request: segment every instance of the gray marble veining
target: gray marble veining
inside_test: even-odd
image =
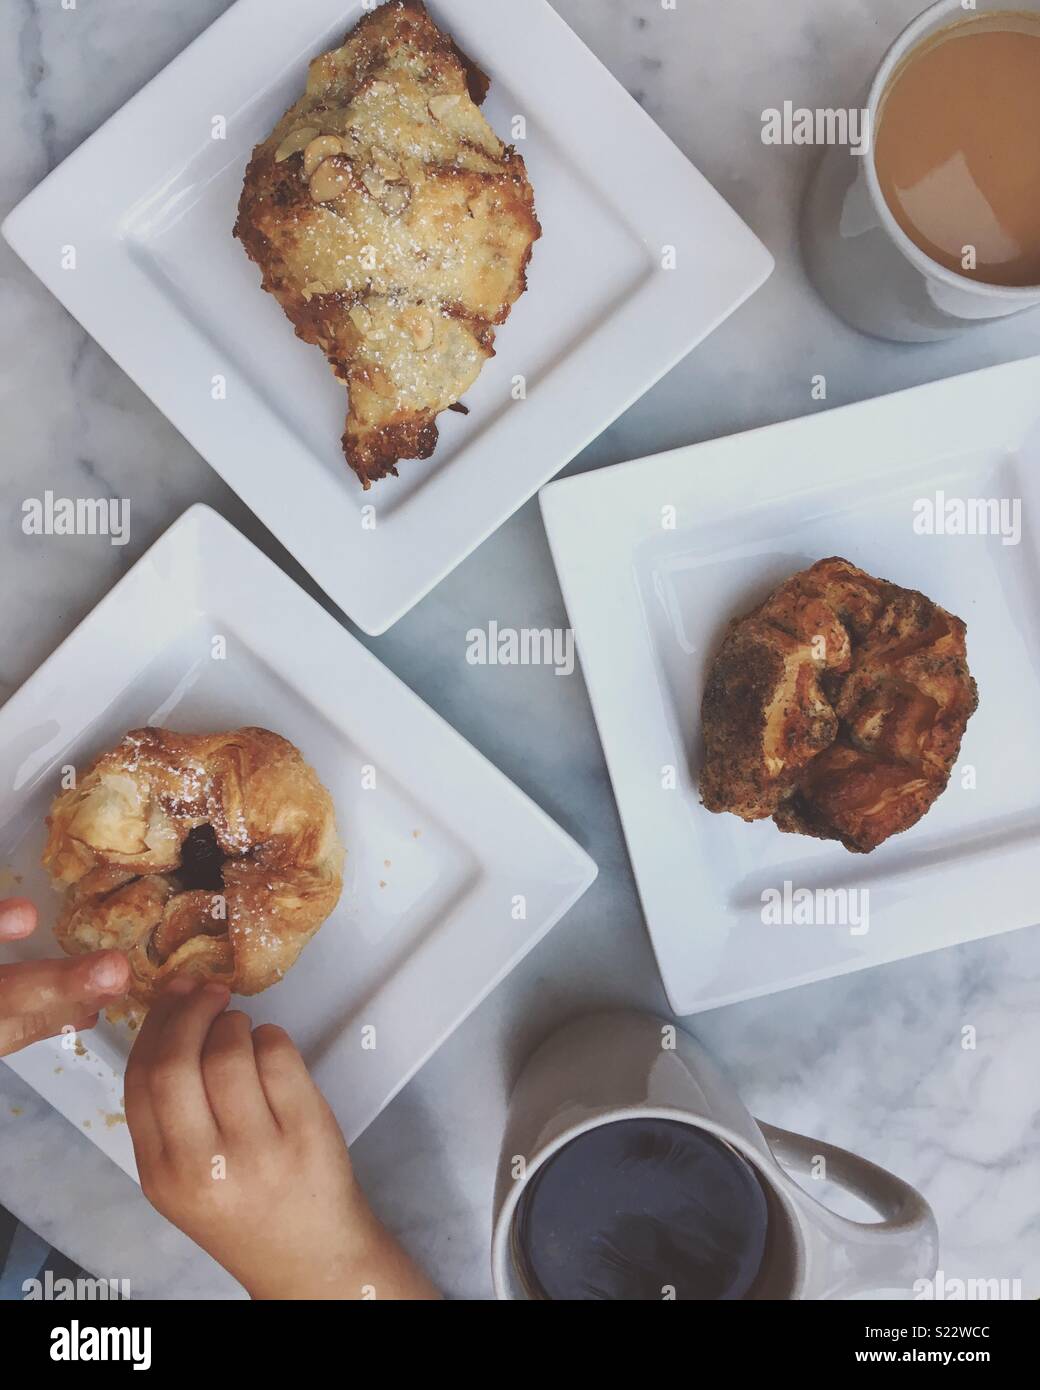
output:
[[[599,881],[570,915],[444,1047],[355,1147],[355,1163],[378,1209],[450,1295],[486,1298],[492,1177],[508,1088],[527,1051],[568,1015],[607,1004],[666,1010],[637,901],[605,767],[580,674],[561,680],[545,668],[467,667],[464,634],[494,618],[513,627],[566,624],[537,507],[530,503],[386,636],[367,645],[578,838],[602,866]],[[903,348],[870,341],[841,326],[812,294],[799,263],[796,210],[815,157],[810,149],[763,146],[760,113],[787,100],[810,107],[852,103],[889,42],[924,0],[678,0],[673,11],[652,0],[554,0],[564,17],[768,244],[779,265],[766,287],[570,466],[578,472],[1040,351],[1040,315],[1027,316],[938,347]],[[690,1027],[716,1053],[759,1117],[856,1149],[918,1184],[938,1210],[946,1276],[1021,1278],[1025,1297],[1040,1295],[1040,930],[1028,930],[700,1016]],[[3,245],[0,249],[0,403],[4,425],[1,699],[19,685],[159,533],[196,499],[210,502],[307,585],[299,569],[178,434]],[[224,0],[81,0],[75,11],[38,0],[11,0],[0,15],[0,111],[7,136],[0,165],[0,213],[5,211],[225,8]],[[130,1279],[139,1296],[235,1296],[234,1283],[149,1209],[134,1185],[8,1071],[0,1067],[0,1201],[95,1273]],[[40,545],[20,533],[20,500],[50,487],[58,494],[131,496],[135,521],[131,543],[121,549],[87,537]],[[811,377],[822,371],[829,381],[826,407],[810,398]],[[977,1028],[978,1050],[961,1050],[961,1028]]]

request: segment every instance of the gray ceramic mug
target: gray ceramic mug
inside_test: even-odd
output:
[[[891,1173],[842,1149],[756,1122],[714,1063],[689,1035],[653,1015],[622,1012],[591,1015],[569,1024],[540,1047],[527,1064],[513,1093],[500,1159],[494,1206],[492,1265],[495,1292],[500,1299],[531,1300],[516,1251],[516,1212],[526,1186],[539,1169],[571,1140],[595,1127],[633,1118],[667,1119],[694,1126],[724,1141],[752,1167],[768,1200],[770,1241],[751,1299],[849,1299],[875,1291],[910,1293],[915,1281],[935,1276],[939,1242],[933,1213],[921,1194]],[[837,1215],[814,1199],[788,1175],[790,1170],[807,1174],[824,1158],[828,1177],[867,1203],[881,1217],[877,1223],[860,1223]]]

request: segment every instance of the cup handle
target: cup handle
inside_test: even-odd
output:
[[[933,1279],[938,1265],[938,1231],[932,1208],[915,1188],[878,1165],[838,1147],[756,1121],[779,1164],[795,1173],[812,1176],[821,1155],[825,1160],[827,1177],[867,1203],[882,1219],[877,1222],[859,1222],[837,1215],[790,1179],[790,1191],[806,1220],[806,1285],[811,1298],[840,1299],[875,1290],[900,1288],[909,1291],[917,1279]]]

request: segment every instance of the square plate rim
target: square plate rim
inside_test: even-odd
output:
[[[539,853],[561,880],[561,892],[551,909],[529,926],[516,948],[496,962],[496,969],[481,982],[477,993],[430,1014],[437,1021],[404,1066],[396,1067],[394,1078],[344,1129],[351,1144],[499,984],[574,906],[598,877],[598,863],[542,807],[372,653],[260,549],[210,505],[197,502],[186,509],[126,571],[0,708],[0,736],[9,725],[21,726],[33,708],[37,692],[102,628],[166,557],[192,549],[192,560],[200,563],[199,584],[247,555],[254,569],[308,609],[309,618],[318,620],[330,642],[336,642],[354,665],[395,693],[454,758],[463,757],[497,804],[505,797],[540,837]],[[68,1071],[61,1078],[54,1075],[55,1045],[52,1039],[1,1059],[70,1122],[69,1088],[74,1084]],[[392,1005],[393,981],[421,965],[421,943],[364,1002],[365,1014],[378,1022]],[[136,1172],[126,1130],[104,1131],[95,1126],[88,1137],[133,1178]],[[333,1070],[344,1045],[342,1036],[324,1048],[311,1069],[319,1082]],[[4,822],[18,818],[21,803],[37,786],[38,773],[12,794]],[[461,928],[458,917],[473,909],[462,904],[448,909],[441,935]],[[464,842],[487,875],[489,867],[478,843]],[[344,731],[316,700],[314,712]],[[221,599],[198,611],[220,615]],[[196,594],[183,595],[185,611],[192,612]],[[92,1075],[83,1077],[92,1093],[100,1090]]]
[[[500,440],[531,432],[531,424],[508,426],[508,411],[421,488],[434,508],[442,497],[468,499],[462,535],[451,526],[429,527],[418,493],[383,524],[388,531],[396,522],[398,541],[379,550],[361,535],[338,547],[309,538],[316,517],[343,510],[338,484],[322,470],[307,448],[228,360],[229,399],[218,423],[164,376],[157,349],[122,321],[116,298],[94,295],[81,279],[43,261],[39,232],[61,211],[62,242],[94,244],[125,274],[143,309],[140,320],[163,326],[197,361],[208,340],[197,324],[135,264],[127,242],[116,234],[125,209],[65,197],[66,180],[89,177],[94,190],[113,178],[107,153],[125,142],[133,122],[157,102],[161,108],[190,74],[206,70],[210,46],[234,43],[271,10],[270,0],[237,0],[81,144],[9,213],[0,231],[30,269],[302,564],[333,601],[369,635],[380,635],[414,606],[552,477],[647,391],[765,282],[774,267],[773,257],[739,216],[545,0],[521,0],[526,25],[543,25],[558,52],[594,86],[597,99],[635,140],[652,143],[656,157],[669,168],[668,204],[677,210],[692,198],[701,220],[697,232],[719,241],[718,263],[696,271],[683,294],[650,275],[553,368],[540,389],[548,392],[553,381],[574,408],[539,422],[545,438],[523,451],[505,480],[479,467],[479,458],[500,453]],[[266,451],[289,464],[302,461],[314,505],[309,519],[286,507],[274,480],[237,457],[228,442],[244,413],[262,422]],[[590,365],[607,359],[599,344],[630,333],[630,318],[653,323],[660,350],[640,356],[608,403]],[[474,22],[475,0],[438,0],[450,23]],[[627,223],[643,215],[636,199],[630,209],[619,195],[608,205],[617,217],[623,204]],[[644,243],[653,243],[650,214],[637,229]],[[592,158],[601,197],[606,174]],[[507,82],[515,67],[500,72]]]
[[[654,889],[642,867],[643,853],[622,768],[621,739],[606,708],[612,697],[607,663],[589,650],[585,593],[595,587],[604,598],[614,595],[615,634],[624,638],[627,619],[618,619],[617,596],[624,588],[636,589],[630,573],[632,546],[648,537],[647,517],[634,508],[612,507],[609,514],[597,514],[597,562],[591,565],[568,554],[569,531],[581,506],[626,495],[636,477],[654,468],[668,483],[689,488],[692,471],[697,468],[698,503],[705,501],[704,520],[737,514],[747,508],[727,497],[737,469],[754,474],[764,453],[776,439],[793,442],[803,435],[824,444],[849,432],[853,451],[867,447],[850,425],[870,414],[891,423],[920,409],[920,401],[948,402],[952,412],[928,432],[935,436],[954,429],[952,406],[969,413],[974,393],[1002,389],[1011,394],[1012,415],[1000,422],[998,440],[1017,439],[1040,418],[1040,354],[938,379],[851,403],[687,445],[550,482],[538,493],[543,521],[608,768],[640,901],[666,995],[677,1016],[691,1015],[941,949],[941,943],[888,954],[876,960],[854,960],[794,979],[712,995],[681,977],[674,967],[667,930],[655,925]],[[994,444],[994,425],[981,423],[984,412],[976,412],[951,447],[914,455],[922,464]],[[1019,921],[950,937],[950,946],[1037,925],[1040,918],[1027,914]],[[1031,845],[1003,851],[1005,863],[1027,864],[1035,852]],[[894,478],[908,468],[906,461],[883,464],[877,474]],[[818,490],[833,492],[840,480],[816,477]],[[648,633],[636,632],[640,650],[652,657]],[[727,467],[712,474],[708,464],[718,455]],[[792,494],[781,484],[772,495],[781,500]],[[802,459],[798,463],[803,474],[816,467]],[[657,816],[659,826],[669,817]]]

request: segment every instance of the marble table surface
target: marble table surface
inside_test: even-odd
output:
[[[523,1057],[557,1024],[578,1012],[619,1004],[666,1012],[581,674],[562,680],[546,668],[467,667],[464,635],[471,627],[567,624],[536,504],[530,503],[386,636],[368,643],[385,663],[559,820],[598,860],[601,877],[576,908],[449,1041],[355,1146],[355,1162],[378,1210],[452,1297],[489,1298],[488,1243],[494,1166],[509,1088]],[[565,19],[768,244],[778,263],[770,283],[570,466],[577,472],[1040,352],[1040,315],[1032,314],[944,345],[902,348],[869,340],[840,325],[814,296],[801,269],[796,232],[798,203],[815,157],[812,149],[763,146],[760,114],[786,100],[811,107],[849,104],[919,0],[675,0],[553,0]],[[1026,1298],[1040,1295],[1040,933],[1031,929],[701,1015],[691,1022],[762,1119],[855,1149],[919,1185],[937,1210],[945,1276],[1020,1278]],[[301,579],[300,570],[189,445],[2,244],[0,248],[0,397],[4,430],[0,699],[11,693],[109,589],[120,573],[194,500],[208,501]],[[0,110],[7,135],[0,160],[1,215],[225,8],[225,0],[82,0],[71,10],[52,0],[9,0],[0,14]],[[136,1186],[4,1067],[0,1067],[0,1202],[93,1273],[130,1279],[138,1297],[235,1297],[233,1281],[147,1207]],[[56,494],[130,496],[137,526],[125,548],[82,537],[40,547],[20,534],[20,501],[50,486]],[[822,371],[830,384],[826,407],[811,400],[811,378]],[[977,1028],[977,1051],[961,1050],[963,1025]]]

